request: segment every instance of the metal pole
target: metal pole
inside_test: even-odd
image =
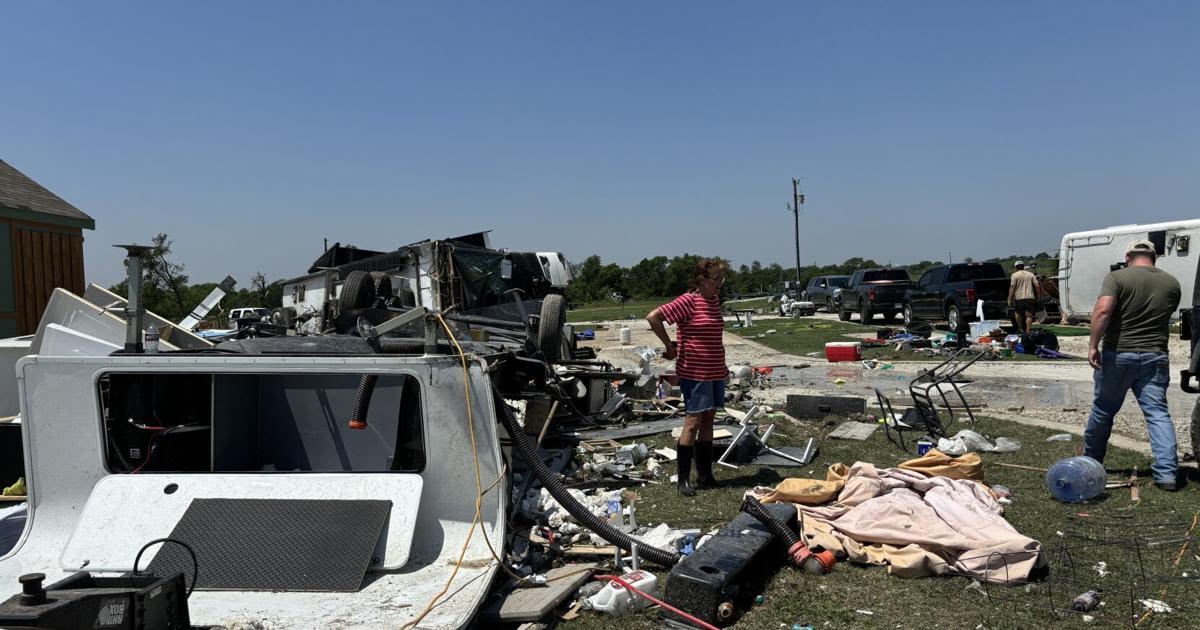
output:
[[[144,308],[141,297],[142,269],[142,256],[154,248],[132,244],[115,246],[126,250],[127,254],[125,263],[127,268],[127,293],[128,297],[125,310],[126,322],[126,330],[125,353],[143,353],[142,329]]]
[[[797,291],[801,290],[800,284],[801,280],[801,271],[799,233],[799,218],[800,208],[804,202],[804,196],[799,193],[799,180],[796,178],[792,178],[793,190],[793,201],[792,210],[794,214],[795,240],[796,275]]]

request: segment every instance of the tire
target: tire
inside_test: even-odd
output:
[[[826,311],[829,313],[834,313],[836,310],[833,299],[832,297],[827,297],[826,304]]]
[[[902,316],[903,322],[907,328],[909,326],[914,322],[912,309],[910,304],[904,304],[902,311]]]
[[[850,311],[846,310],[844,306],[840,306],[838,312],[838,316],[840,321],[846,322],[850,321],[851,317]]]
[[[375,298],[375,284],[369,273],[361,271],[352,271],[342,285],[339,300],[340,310],[345,311],[368,307],[372,304]]]
[[[269,317],[269,323],[276,325],[283,325],[284,318],[283,309],[281,308],[274,308]],[[236,319],[233,323],[236,325]]]
[[[860,323],[864,324],[868,324],[873,318],[874,314],[869,303],[865,303],[861,305],[860,316]]]
[[[957,305],[951,304],[948,309],[947,314],[947,321],[951,331],[957,333],[965,330],[965,322]]]
[[[1073,326],[1078,325],[1082,322],[1078,316],[1071,315],[1066,318],[1066,323]]]
[[[558,294],[549,294],[543,299],[537,336],[537,345],[547,362],[559,361],[562,357],[562,337],[566,311],[563,296]]]
[[[387,299],[393,296],[391,276],[387,273],[379,271],[369,272],[375,288],[375,296]]]

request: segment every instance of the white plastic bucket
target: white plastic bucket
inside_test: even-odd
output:
[[[626,327],[621,327],[619,331],[619,338],[621,345],[630,345],[632,341],[632,332],[630,328]]]

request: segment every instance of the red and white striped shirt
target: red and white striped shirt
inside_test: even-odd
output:
[[[677,331],[678,354],[675,373],[682,378],[704,381],[725,379],[728,371],[725,362],[725,353],[722,340],[724,326],[719,299],[715,296],[707,299],[697,292],[689,292],[660,307],[666,322],[676,325]]]

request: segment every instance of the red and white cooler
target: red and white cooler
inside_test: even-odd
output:
[[[857,342],[828,342],[825,347],[825,351],[826,359],[831,362],[858,361],[862,359],[862,352],[861,343]]]

